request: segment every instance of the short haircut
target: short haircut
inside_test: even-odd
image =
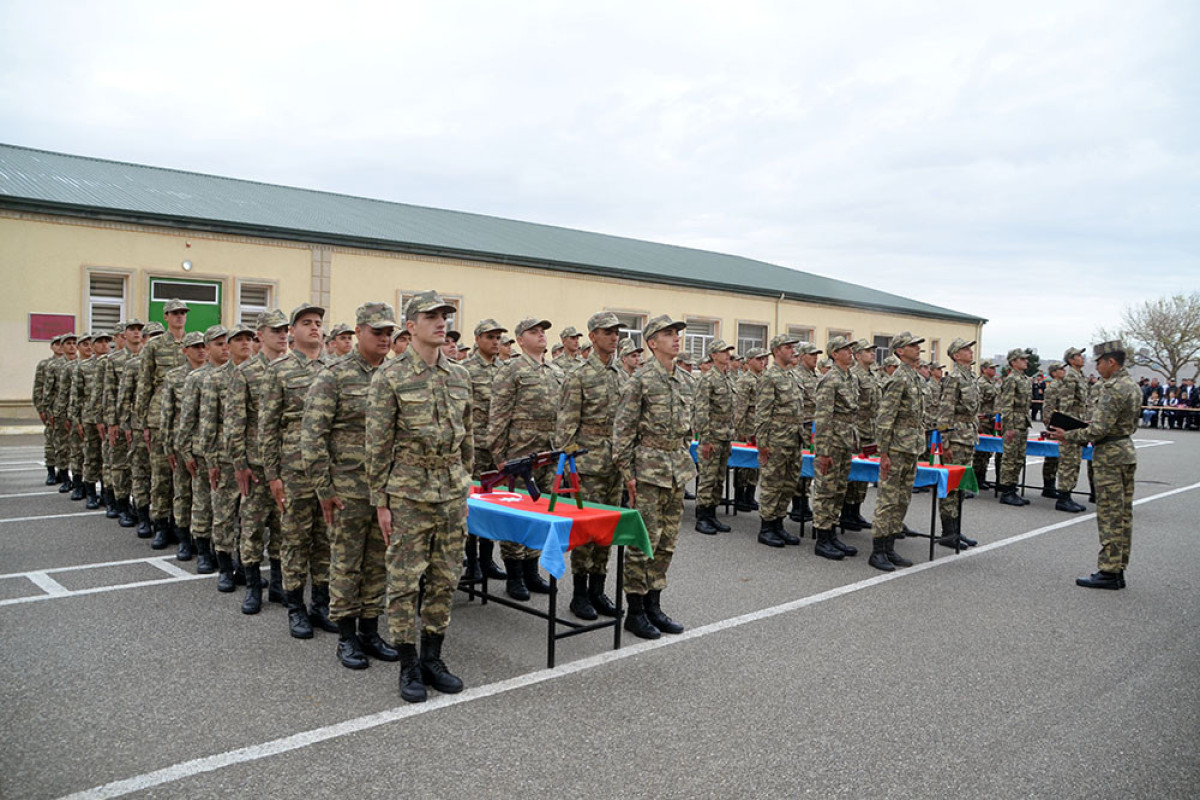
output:
[[[1116,352],[1107,353],[1099,358],[1110,358],[1119,366],[1124,366],[1126,357],[1125,353],[1121,351],[1114,351]]]

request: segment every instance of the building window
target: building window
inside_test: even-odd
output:
[[[244,283],[238,282],[238,318],[243,325],[252,329],[256,328],[258,315],[273,308],[274,302],[274,286],[269,284]]]
[[[646,315],[636,313],[615,311],[613,312],[620,322],[619,341],[627,338],[632,340],[637,348],[644,347],[642,331],[646,322]]]
[[[843,329],[828,328],[827,331],[827,341],[839,336],[843,337],[848,341],[852,341],[852,331]]]
[[[447,320],[447,331],[458,330],[460,329],[457,323],[462,311],[462,298],[458,296],[441,294],[441,298],[448,304],[454,306],[455,311],[448,315]],[[399,293],[399,303],[398,312],[401,317],[401,323],[403,319],[404,310],[410,300],[422,292],[414,291],[404,291],[402,289]]]
[[[940,341],[939,339],[929,339],[929,355],[928,360],[932,362],[937,362],[941,354]]]
[[[687,326],[683,332],[684,336],[683,350],[698,361],[703,360],[707,354],[707,348],[717,337],[717,322],[713,320],[708,320],[693,318],[684,318]]]
[[[788,334],[798,339],[802,342],[812,343],[815,332],[814,328],[808,326],[798,325],[788,325],[787,330]]]
[[[127,298],[127,276],[120,274],[89,272],[88,319],[88,330],[109,330],[126,318]]]
[[[220,305],[220,284],[215,282],[189,281],[175,281],[160,279],[154,279],[151,284],[151,302],[160,302],[164,303],[172,299],[180,299],[189,304]]]
[[[737,328],[737,351],[743,354],[753,347],[766,348],[768,327],[763,324],[739,322]]]
[[[883,360],[891,354],[890,346],[892,337],[889,335],[883,335],[877,334],[873,336],[874,350],[877,364],[882,364]]]

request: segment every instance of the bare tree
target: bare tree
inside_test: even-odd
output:
[[[1101,340],[1121,339],[1133,349],[1129,356],[1133,365],[1143,366],[1175,383],[1181,372],[1191,368],[1193,378],[1200,377],[1200,292],[1188,295],[1176,295],[1127,306],[1122,315],[1122,328],[1116,332],[1100,328],[1096,333]]]

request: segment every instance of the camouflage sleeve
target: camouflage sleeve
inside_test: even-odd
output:
[[[219,443],[216,439],[219,406],[217,388],[219,381],[217,376],[210,373],[201,384],[199,395],[196,442],[197,454],[206,459],[219,459]]]
[[[1054,413],[1059,410],[1060,398],[1064,386],[1064,382],[1059,380],[1053,380],[1047,386],[1043,396],[1042,411],[1042,420],[1047,424],[1050,416]]]
[[[127,363],[121,373],[118,389],[116,403],[116,417],[115,422],[124,429],[130,429],[130,413],[132,409],[131,385],[132,379],[131,377],[135,369],[135,365]]]
[[[200,396],[200,386],[194,372],[184,382],[179,404],[178,418],[174,438],[174,450],[188,462],[198,455],[203,455],[194,451]]]
[[[948,376],[942,379],[939,404],[936,412],[935,427],[943,432],[953,430],[956,424],[955,413],[961,394],[961,382],[956,376]]]
[[[1118,436],[1124,433],[1118,428],[1125,409],[1125,415],[1132,414],[1136,417],[1140,416],[1141,397],[1136,388],[1127,404],[1114,390],[1101,390],[1094,407],[1092,417],[1087,427],[1065,432],[1064,440],[1068,442],[1083,445],[1100,440],[1108,436]],[[1126,406],[1132,407],[1132,412]]]
[[[818,457],[830,455],[829,444],[835,440],[830,434],[833,429],[834,412],[836,404],[836,385],[834,379],[828,378],[834,371],[832,370],[818,381],[815,394],[815,410],[813,432],[813,454]]]
[[[133,414],[139,419],[147,421],[148,410],[150,398],[153,388],[156,364],[153,355],[153,341],[143,347],[134,403]]]
[[[750,402],[750,398],[754,388],[750,380],[740,378],[734,385],[734,407],[733,422],[735,437],[747,431],[747,423],[753,421],[747,420]]]
[[[87,417],[95,422],[102,422],[103,401],[102,403],[103,371],[107,362],[107,358],[100,358],[95,365],[89,382],[86,387],[86,398],[85,413]]]
[[[223,429],[225,452],[237,470],[249,469],[246,441],[248,382],[240,369],[234,369],[229,378],[226,388],[225,404],[226,416]]]
[[[261,394],[259,400],[259,445],[266,479],[270,481],[280,479],[280,471],[282,440],[282,415],[284,403],[283,386],[278,377],[278,370],[272,367],[267,369],[261,380]]]
[[[474,395],[468,375],[466,384],[469,391],[468,400],[464,408],[464,417],[463,422],[465,434],[460,448],[461,459],[468,476],[473,474],[474,448],[474,429],[473,418]]]
[[[878,452],[882,455],[889,454],[894,441],[895,426],[904,397],[907,381],[894,376],[884,387],[877,420],[877,442]]]
[[[337,403],[338,391],[337,381],[332,370],[326,368],[317,375],[306,394],[301,425],[301,451],[305,457],[305,468],[313,482],[319,499],[326,502],[336,497],[330,468],[332,461],[329,449],[329,439]]]
[[[368,408],[365,423],[365,432],[368,486],[372,505],[385,508],[388,504],[387,487],[390,477],[395,439],[398,410],[396,398],[391,386],[387,369],[379,368],[373,376],[368,391]]]
[[[498,465],[508,456],[509,443],[508,433],[511,423],[516,392],[518,369],[511,363],[501,367],[492,383],[492,398],[489,413],[489,426],[486,444]]]
[[[42,396],[45,380],[45,375],[47,362],[43,360],[37,364],[32,392],[32,401],[36,411],[43,414]]]
[[[158,425],[161,439],[161,445],[169,456],[172,452],[174,427],[175,419],[175,396],[173,376],[168,374],[162,385],[162,397],[160,408]]]
[[[53,368],[47,368],[44,381],[41,392],[41,396],[42,410],[48,414],[53,414],[53,404],[54,388],[56,383],[58,368],[56,364]]]
[[[777,385],[773,377],[764,374],[758,385],[758,394],[756,402],[755,417],[753,421],[753,433],[759,446],[771,447],[773,444],[769,435],[769,427],[776,403]]]
[[[716,375],[718,371],[715,365],[712,369],[705,373],[697,383],[693,408],[693,425],[695,436],[701,441],[711,439],[712,429],[714,383],[716,379],[710,376]]]
[[[67,412],[68,418],[77,423],[80,421],[80,406],[82,386],[83,382],[80,377],[77,367],[70,387],[70,391],[68,395],[68,401]]]
[[[116,388],[115,367],[110,355],[104,362],[99,389],[99,405],[98,420],[106,425],[115,424],[115,394]]]
[[[563,449],[576,443],[581,416],[583,399],[582,382],[580,375],[583,369],[577,369],[568,373],[564,381],[560,397],[559,409],[557,414],[554,441],[558,448]]]
[[[1007,429],[1011,424],[1011,420],[1013,401],[1015,397],[1014,385],[1007,378],[1002,382],[996,405],[996,410],[1001,416],[1001,424]]]
[[[613,448],[613,465],[620,472],[623,483],[635,478],[634,469],[634,459],[643,394],[643,377],[640,372],[634,374],[623,388],[614,421]]]

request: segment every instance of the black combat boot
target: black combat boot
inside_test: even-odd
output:
[[[873,524],[862,515],[861,511],[862,503],[856,503],[851,506],[853,515],[862,530],[869,530],[873,528]]]
[[[483,574],[489,579],[502,580],[506,579],[507,573],[494,563],[494,551],[495,543],[493,540],[481,537],[478,537],[478,544],[479,560]]]
[[[176,557],[178,561],[191,561],[195,554],[193,541],[188,527],[175,527],[175,534],[179,541],[179,546]]]
[[[887,557],[887,548],[889,537],[883,536],[877,536],[872,539],[872,552],[868,560],[868,564],[874,568],[886,572],[891,572],[895,570],[895,567]]]
[[[56,470],[56,480],[59,485],[59,492],[64,493],[69,492],[71,488],[71,484],[68,471],[65,469]]]
[[[695,500],[696,497],[689,489],[685,488],[684,497],[685,500]]]
[[[1116,572],[1098,571],[1089,576],[1077,578],[1076,585],[1087,588],[1091,588],[1116,590],[1125,588],[1125,582],[1123,572]]]
[[[246,564],[244,568],[247,576],[246,591],[241,608],[242,614],[253,615],[259,613],[262,606],[262,596],[261,573],[259,564]]]
[[[651,590],[646,596],[644,603],[645,616],[650,623],[661,632],[671,634],[681,634],[684,630],[684,626],[670,618],[661,608],[660,602],[661,598],[661,590]]]
[[[716,515],[716,508],[711,506],[709,508],[709,522],[717,531],[722,533],[731,531],[731,527],[720,521]]]
[[[506,576],[506,592],[512,599],[524,602],[530,600],[530,593],[524,583],[523,570],[523,562],[519,559],[505,559]]]
[[[118,501],[119,511],[118,523],[120,527],[125,528],[135,527],[138,523],[135,513],[132,507],[129,497],[124,497]]]
[[[482,581],[483,575],[479,562],[478,555],[478,539],[474,536],[468,535],[465,545],[464,569],[460,579],[461,582],[468,583],[474,583]]]
[[[628,594],[626,596],[628,611],[624,625],[625,629],[639,638],[651,640],[660,638],[661,632],[648,619],[645,612],[644,601],[644,595]]]
[[[958,531],[960,520],[956,519],[944,519],[941,521],[942,529],[942,535],[936,539],[937,544],[951,549],[960,550],[966,545],[961,541]]]
[[[608,598],[605,592],[606,574],[590,574],[588,578],[588,595],[592,606],[600,616],[614,618],[618,616],[616,607],[612,600]]]
[[[830,529],[828,533],[828,543],[841,552],[846,556],[852,557],[857,555],[857,548],[841,541],[836,534],[836,529]]]
[[[811,508],[808,502],[807,496],[801,495],[792,497],[792,502],[791,509],[788,515],[791,520],[797,522],[804,522],[811,521],[813,517]]]
[[[312,589],[312,601],[310,613],[310,620],[312,624],[326,632],[338,632],[338,626],[329,617],[329,608],[330,596],[328,583],[320,584],[314,583]]]
[[[197,556],[197,574],[211,574],[217,571],[217,567],[213,552],[211,539],[207,538],[194,538],[193,541]]]
[[[97,492],[96,483],[89,481],[84,484],[84,489],[86,501],[85,506],[86,510],[95,510],[101,508],[101,503]]]
[[[57,471],[51,466],[47,466],[47,477],[45,480],[45,485],[49,486],[56,485],[59,483]]]
[[[218,577],[217,588],[220,593],[232,593],[235,589],[235,585],[233,577],[234,566],[233,562],[232,555],[228,553],[217,551],[216,556],[218,567]]]
[[[400,695],[404,701],[412,703],[425,702],[427,698],[427,691],[422,679],[421,663],[417,652],[416,645],[403,643],[398,646],[399,659],[400,661],[399,682]]]
[[[978,545],[978,541],[974,539],[966,537],[961,531],[962,518],[958,517],[955,524],[955,529],[959,539],[960,543],[963,547],[974,547]]]
[[[87,496],[83,480],[79,477],[73,477],[71,494],[69,496],[69,500],[76,501],[84,500]]]
[[[522,569],[525,587],[530,593],[549,594],[550,588],[549,583],[542,578],[538,569],[538,556],[533,556],[523,560],[522,565]]]
[[[137,523],[136,536],[140,539],[147,539],[154,535],[150,515],[150,507],[147,505],[136,508],[137,518]]]
[[[706,535],[714,535],[718,533],[718,529],[714,523],[715,519],[715,512],[713,508],[705,506],[696,506],[695,511],[696,517],[695,530]],[[711,514],[714,518],[709,518]]]
[[[234,563],[233,578],[235,586],[247,586],[247,578],[244,566],[241,561],[239,553],[235,552],[230,554]]]
[[[832,560],[841,560],[845,557],[844,553],[830,542],[830,538],[832,535],[832,529],[826,529],[814,528],[814,534],[817,540],[814,547],[814,551],[816,555]]]
[[[1002,504],[1018,507],[1022,507],[1028,503],[1017,494],[1015,486],[1005,485],[1000,486],[1001,495],[999,501]]]
[[[839,517],[838,524],[844,531],[859,531],[863,528],[859,523],[853,510],[852,504],[844,503]]]
[[[368,656],[382,661],[393,662],[400,660],[399,651],[390,645],[379,635],[379,620],[377,616],[370,618],[360,618],[358,623],[359,641],[363,652]]]
[[[585,620],[595,620],[599,617],[596,609],[592,606],[588,590],[588,576],[584,574],[574,574],[573,579],[573,595],[570,604],[570,611],[576,616]]]
[[[117,519],[120,515],[120,506],[115,497],[114,491],[110,488],[104,488],[104,494],[106,510],[106,517],[110,519]]]
[[[801,545],[801,538],[789,532],[786,528],[783,517],[773,521],[775,531],[778,537],[783,541],[785,545],[796,546]]]
[[[754,487],[750,486],[744,486],[735,489],[735,509],[739,512],[752,512],[757,510],[757,504],[753,500]]]
[[[286,603],[285,593],[283,589],[281,559],[269,559],[269,573],[270,577],[268,585],[268,601],[278,603]]]
[[[167,548],[170,543],[171,528],[169,518],[162,518],[154,521],[154,537],[151,543],[152,550],[162,550]]]
[[[357,617],[347,617],[338,620],[336,624],[339,637],[336,649],[337,658],[344,667],[354,670],[361,670],[369,668],[369,662],[361,647],[357,632]]]
[[[1059,511],[1070,513],[1078,513],[1086,511],[1086,507],[1073,501],[1070,491],[1056,492],[1057,502],[1055,508]]]
[[[306,639],[311,639],[314,634],[304,599],[304,589],[302,588],[286,591],[285,594],[288,613],[290,635],[295,638]]]
[[[886,555],[891,564],[898,567],[909,567],[913,565],[911,561],[898,554],[894,549],[895,535],[887,536],[886,549]]]
[[[441,652],[444,641],[444,635],[440,634],[423,633],[421,637],[421,649],[420,672],[424,684],[432,687],[443,693],[451,694],[460,692],[464,689],[463,682],[449,671],[441,656]]]
[[[1056,499],[1058,495],[1055,484],[1053,482],[1049,483],[1044,483],[1041,493],[1042,498]]]
[[[779,534],[782,527],[780,520],[770,520],[762,519],[760,526],[760,530],[758,534],[757,541],[761,544],[772,547],[779,548],[785,547],[785,542]]]

